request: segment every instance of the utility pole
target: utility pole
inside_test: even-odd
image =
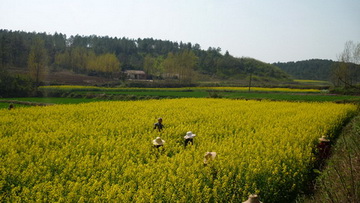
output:
[[[250,71],[249,85],[248,93],[249,92],[250,92],[251,85],[252,77],[252,71]]]

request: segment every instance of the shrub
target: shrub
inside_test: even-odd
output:
[[[18,75],[14,76],[11,75],[6,72],[0,72],[0,96],[3,97],[24,97],[31,96],[35,94],[35,86],[33,81],[28,77]]]

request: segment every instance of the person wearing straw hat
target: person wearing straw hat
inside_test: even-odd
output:
[[[188,131],[184,137],[185,141],[184,144],[185,148],[187,146],[190,141],[192,145],[193,143],[193,138],[197,135],[195,134],[194,134],[190,131]]]
[[[249,195],[248,201],[247,199],[245,202],[242,203],[262,203],[259,199],[258,195],[254,194],[253,194]]]
[[[325,137],[327,136],[323,136],[320,138],[319,139],[320,142],[324,142],[327,143],[331,141]]]
[[[164,126],[162,123],[162,118],[160,118],[162,117],[158,118],[158,122],[154,124],[154,129],[158,129],[159,132],[161,132],[161,131]]]
[[[164,145],[165,141],[163,140],[159,137],[158,137],[152,141],[153,144],[155,148],[158,148]]]
[[[214,160],[217,154],[215,153],[217,152],[206,152],[204,156],[204,164],[205,166],[209,163]]]

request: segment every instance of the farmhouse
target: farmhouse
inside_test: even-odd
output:
[[[146,79],[146,73],[144,71],[140,70],[126,70],[125,73],[126,74],[128,79],[137,79],[142,80]]]

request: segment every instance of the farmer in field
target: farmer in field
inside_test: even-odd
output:
[[[185,148],[189,143],[193,144],[193,138],[197,135],[195,134],[194,134],[190,131],[188,131],[184,137],[185,141],[184,144]]]
[[[216,152],[206,152],[204,156],[204,164],[205,166],[214,160],[217,154]]]
[[[319,149],[319,158],[323,160],[324,159],[328,158],[330,155],[330,140],[325,137],[327,136],[321,136],[323,137],[319,138],[318,151]]]
[[[158,148],[163,146],[165,142],[164,140],[163,140],[159,137],[158,137],[152,141],[153,144],[155,148]]]
[[[259,196],[255,194],[251,194],[248,199],[249,200],[247,200],[244,202],[242,203],[262,203],[259,198]]]
[[[162,123],[162,118],[160,118],[162,117],[158,118],[158,122],[154,124],[154,129],[158,129],[159,132],[161,132],[161,131],[164,126]]]
[[[10,110],[14,108],[14,105],[11,103],[8,108],[8,110]]]

